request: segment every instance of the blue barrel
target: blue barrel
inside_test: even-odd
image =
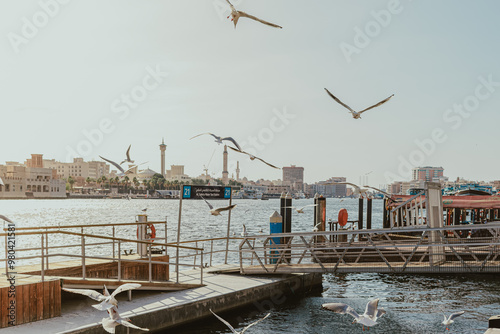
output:
[[[282,222],[271,222],[270,225],[270,234],[275,234],[282,233]],[[275,264],[279,258],[279,252],[275,250],[271,250],[270,255],[270,262],[271,264]],[[276,249],[276,247],[272,247],[274,245],[278,245],[282,242],[280,237],[273,237],[275,238],[271,238],[270,244],[271,244],[271,249]]]

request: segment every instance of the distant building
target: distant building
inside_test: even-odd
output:
[[[333,177],[325,181],[320,181],[313,185],[311,185],[312,191],[311,193],[322,195],[325,197],[343,197],[347,196],[347,190],[345,184],[334,184],[336,183],[343,182],[347,181],[345,177]]]
[[[167,145],[164,144],[164,139],[162,139],[162,144],[160,144],[161,158],[161,174],[164,178],[166,176],[165,159],[165,153]]]
[[[185,182],[190,180],[190,178],[188,175],[184,174],[184,165],[171,165],[171,169],[170,170],[166,170],[166,176],[165,178],[170,181],[174,181],[176,180],[180,182],[181,181]]]
[[[228,170],[228,156],[227,145],[224,146],[223,158],[223,162],[222,181],[225,186],[226,185],[229,183]]]
[[[400,181],[396,181],[394,182],[388,186],[388,191],[390,194],[394,194],[394,195],[398,194],[402,194],[402,182]]]
[[[94,161],[86,162],[81,158],[74,158],[72,162],[69,163],[56,161],[53,159],[49,160],[45,159],[43,161],[43,167],[55,170],[59,178],[68,179],[70,176],[76,180],[77,186],[82,186],[86,179],[89,178],[96,180],[103,176],[109,179],[110,175],[110,166],[103,161]],[[27,167],[31,162],[27,160]],[[33,161],[33,154],[31,159]]]
[[[444,170],[443,167],[434,167],[427,166],[423,167],[417,167],[412,169],[412,180],[415,181],[423,181],[440,182],[443,178],[443,174]]]
[[[292,190],[303,191],[304,175],[304,168],[302,167],[298,167],[294,165],[289,166],[291,167],[284,167],[282,168],[283,176],[283,183],[289,185],[291,185],[290,186]]]

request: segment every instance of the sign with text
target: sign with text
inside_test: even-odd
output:
[[[183,199],[199,199],[203,198],[208,199],[231,199],[231,187],[215,186],[203,186],[187,185],[183,185],[182,196]]]

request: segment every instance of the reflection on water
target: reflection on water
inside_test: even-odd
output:
[[[463,310],[467,311],[451,325],[449,333],[485,333],[488,317],[500,314],[500,282],[494,275],[441,275],[329,274],[323,276],[323,293],[309,295],[304,298],[287,297],[286,302],[273,306],[271,316],[248,331],[255,334],[270,333],[362,333],[361,326],[352,324],[351,316],[335,314],[321,309],[321,304],[331,302],[347,303],[362,313],[368,300],[380,297],[380,306],[386,309],[387,313],[368,333],[446,333],[442,322],[443,314]],[[0,212],[15,221],[17,226],[66,225],[85,225],[134,222],[136,217],[146,206],[149,220],[168,220],[168,242],[175,241],[179,206],[177,200],[5,200],[0,202]],[[217,217],[209,215],[207,205],[201,200],[183,201],[183,213],[181,236],[183,240],[225,236],[227,231],[227,213]],[[238,205],[232,212],[231,232],[239,236],[242,230],[242,224],[246,224],[249,234],[258,233],[259,229],[269,232],[269,217],[275,210],[279,211],[279,200],[272,199],[267,201],[253,200],[233,200]],[[214,317],[209,318],[189,326],[167,331],[172,334],[211,333],[230,333],[229,329]],[[265,315],[267,311],[251,306],[234,312],[220,314],[238,330]],[[350,220],[357,220],[357,200],[347,199],[341,202],[337,199],[327,199],[327,217],[336,220],[339,208],[347,208]],[[313,224],[313,212],[311,206],[302,214],[294,214],[292,231],[311,231]],[[373,203],[373,228],[382,228],[382,201],[376,199]],[[118,237],[135,238],[135,227],[131,226],[117,232]],[[309,200],[294,200],[294,205],[303,206],[313,202]],[[96,232],[110,236],[111,228],[101,228]],[[214,263],[223,263],[223,253],[214,257]],[[49,240],[55,243],[66,243],[73,240],[65,236],[64,240]],[[212,201],[215,207],[226,205],[227,201]],[[97,253],[106,252],[105,246],[91,250]],[[158,235],[164,235],[163,227],[159,227]],[[232,254],[231,260],[237,260],[236,254]],[[211,246],[206,244],[201,246],[207,249]],[[3,239],[0,244],[3,250]]]

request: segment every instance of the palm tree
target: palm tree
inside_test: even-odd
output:
[[[70,185],[70,190],[73,191],[73,185],[75,182],[75,180],[71,177],[73,176],[69,176],[67,181]]]

